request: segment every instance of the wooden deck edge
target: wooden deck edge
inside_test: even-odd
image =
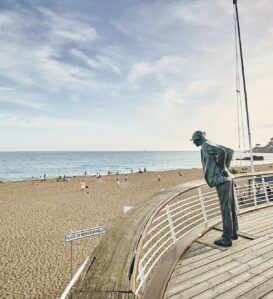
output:
[[[199,239],[199,238],[213,227],[221,223],[221,219],[217,218],[210,221],[207,225],[203,224],[199,226],[194,229],[182,239],[178,241],[174,248],[170,249],[167,253],[163,258],[160,263],[155,270],[148,284],[142,297],[140,298],[147,299],[155,299],[155,298],[159,299],[163,298],[168,282],[175,267],[180,258],[186,251],[190,247],[192,243]]]

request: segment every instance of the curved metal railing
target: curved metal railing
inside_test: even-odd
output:
[[[184,237],[189,235],[197,226],[204,226],[204,230],[215,224],[215,221],[221,221],[221,215],[218,197],[215,189],[211,189],[205,184],[201,184],[196,188],[187,190],[177,194],[164,202],[153,214],[146,225],[138,243],[135,256],[134,269],[132,277],[132,287],[133,291],[138,297],[142,297],[145,291],[151,276],[155,270],[157,265],[161,262],[167,251],[183,240]],[[273,172],[254,173],[256,175],[238,175],[234,180],[234,194],[237,213],[241,213],[258,208],[273,204]],[[192,236],[193,241],[197,236]]]

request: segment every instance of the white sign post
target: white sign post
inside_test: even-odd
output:
[[[73,255],[72,250],[73,250],[72,246],[72,242],[75,240],[84,238],[88,237],[102,234],[106,232],[106,226],[100,226],[94,228],[82,230],[82,231],[73,232],[65,234],[65,242],[70,242],[70,250],[71,268],[71,279],[73,276],[73,263],[72,265]]]

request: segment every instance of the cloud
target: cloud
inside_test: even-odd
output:
[[[18,90],[16,87],[2,86],[0,86],[0,92],[12,92]]]
[[[121,72],[120,68],[116,65],[115,64],[110,57],[109,57],[98,55],[93,58],[76,49],[71,49],[70,52],[73,56],[77,58],[81,61],[87,65],[92,69],[97,70],[110,70],[114,72],[119,75],[121,74]]]
[[[6,15],[0,14],[0,28],[11,23],[12,22],[10,17]]]
[[[85,43],[92,42],[98,38],[98,35],[96,29],[88,24],[85,23],[78,20],[74,20],[71,16],[71,18],[59,15],[45,7],[38,7],[37,10],[45,17],[43,21],[49,31],[50,37],[52,42],[56,41],[57,43],[61,41],[66,42],[64,41],[71,42],[71,41]]]
[[[35,99],[35,98],[36,97],[31,94],[21,94],[19,95],[18,93],[14,94],[10,94],[10,91],[8,95],[1,95],[1,92],[0,95],[0,103],[3,102],[10,104],[14,104],[25,107],[38,110],[45,110],[47,109],[47,105],[44,101]],[[37,96],[38,98],[41,96]]]
[[[24,117],[0,114],[0,127],[7,127],[30,128],[34,128],[55,129],[70,130],[89,129],[110,130],[113,128],[110,126],[96,123],[91,121],[78,119],[57,118],[39,117]]]
[[[128,80],[132,82],[134,82],[146,76],[153,76],[158,79],[164,79],[168,74],[175,73],[180,73],[183,68],[184,64],[184,60],[182,57],[176,56],[164,56],[159,59],[153,63],[147,62],[143,62],[137,63],[132,66],[130,71],[128,75]]]
[[[81,103],[82,101],[79,95],[71,95],[70,98],[71,102],[77,103]]]

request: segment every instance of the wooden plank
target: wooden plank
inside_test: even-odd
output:
[[[205,243],[201,242],[199,244],[198,239],[183,256],[183,259],[186,259],[191,258],[195,256],[198,256],[204,253],[214,250],[219,251],[219,249],[214,247],[215,246],[209,246],[212,244],[203,244]],[[196,246],[194,249],[192,251],[192,248],[194,246]],[[196,245],[199,245],[197,246]]]
[[[192,271],[182,276],[172,276],[172,277],[169,283],[170,286],[184,282],[183,285],[186,289],[187,282],[188,280],[192,284],[196,284],[200,283],[204,279],[210,279],[209,275],[215,276],[214,273],[218,273],[219,274],[226,270],[226,265],[229,265],[228,268],[232,268],[230,265],[237,263],[246,264],[247,262],[248,267],[253,265],[252,259],[255,263],[263,262],[269,258],[273,257],[273,242],[268,246],[262,247],[258,250],[247,255],[238,255],[238,253],[233,254],[235,255],[230,256],[228,260],[226,259],[222,259],[207,265],[199,269],[195,269]]]
[[[271,262],[267,262],[267,265],[263,265],[271,268],[266,271],[262,271],[258,273],[262,275],[256,275],[233,288],[234,289],[228,290],[224,295],[223,293],[217,297],[215,298],[224,299],[237,298],[249,292],[250,291],[257,291],[257,293],[259,289],[257,289],[260,285],[264,284],[268,279],[269,276],[269,278],[273,278],[273,271],[272,267],[273,265],[273,261],[269,261]],[[259,298],[259,296],[256,292],[257,297],[255,298]]]
[[[268,228],[272,228],[272,214],[271,217],[260,221],[257,225],[250,228],[248,228],[248,233],[254,235],[255,235],[261,231],[262,231]]]
[[[262,297],[260,298],[265,299],[272,299],[273,297],[273,291],[270,292]]]
[[[268,236],[268,237],[272,236],[273,230],[273,228],[269,228],[265,230],[258,233],[257,234],[258,237]]]
[[[258,225],[265,220],[271,219],[270,218],[272,214],[272,209],[273,208],[269,207],[260,211],[262,212],[258,214],[252,212],[248,214],[243,214],[245,215],[240,216],[239,230],[244,230],[249,228],[250,227],[254,227]]]
[[[272,260],[273,255],[272,246],[268,251],[261,256],[256,257],[255,255],[248,255],[246,259],[238,260],[228,263],[216,268],[212,269],[207,272],[198,275],[191,279],[183,282],[178,280],[175,283],[171,280],[168,286],[168,289],[165,294],[165,298],[171,297],[178,294],[183,298],[188,298],[188,297],[200,294],[204,294],[205,291],[227,281],[236,277],[240,274],[250,271],[254,276],[257,271],[260,273],[264,267],[267,268],[268,266],[266,262]],[[236,280],[238,284],[239,280],[240,279]]]
[[[201,293],[194,298],[221,298],[225,299],[236,298],[248,292],[266,281],[267,279],[264,274],[269,271],[273,277],[273,271],[272,267],[273,265],[272,254],[265,262],[259,264],[252,267],[248,270],[238,275],[236,275],[223,283],[213,287],[206,291]]]
[[[269,298],[273,299],[273,293],[270,292],[273,292],[273,278],[271,278],[266,281],[248,292],[237,298],[244,299],[251,299],[264,298],[262,299]],[[270,293],[270,297],[268,297],[269,295]]]
[[[190,271],[191,271],[192,273],[193,269],[200,270],[201,268],[205,269],[206,265],[210,265],[211,263],[216,261],[216,262],[222,259],[224,259],[224,261],[228,261],[235,252],[238,256],[242,255],[246,255],[257,250],[262,247],[263,247],[267,244],[271,244],[272,241],[267,237],[262,237],[264,238],[253,240],[254,241],[249,241],[249,243],[232,247],[231,247],[226,251],[217,252],[216,254],[209,256],[204,259],[199,260],[194,262],[195,263],[188,263],[187,265],[183,265],[183,260],[179,262],[178,266],[175,270],[173,274],[173,278],[174,277],[178,275],[184,274]]]

